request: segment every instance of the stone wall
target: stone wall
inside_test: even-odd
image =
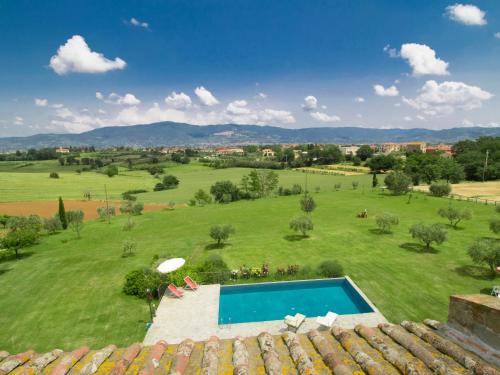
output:
[[[500,298],[481,294],[473,295],[455,295],[450,297],[448,320],[449,325],[466,333],[475,336],[493,348],[500,348]]]

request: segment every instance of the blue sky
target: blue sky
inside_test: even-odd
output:
[[[80,132],[103,126],[145,123],[168,120],[204,125],[216,123],[267,124],[293,128],[327,126],[404,127],[446,128],[460,126],[500,126],[500,2],[491,0],[460,3],[432,0],[378,1],[239,1],[185,1],[60,1],[40,2],[17,0],[0,2],[0,35],[3,51],[0,61],[0,136],[25,135],[43,132]]]

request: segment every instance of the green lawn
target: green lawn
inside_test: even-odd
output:
[[[480,268],[474,267],[466,254],[466,247],[474,237],[489,235],[488,220],[493,214],[493,207],[463,202],[452,203],[473,209],[475,220],[463,223],[463,229],[449,231],[449,240],[430,253],[421,253],[408,233],[408,226],[419,221],[445,223],[436,213],[437,209],[448,204],[448,200],[415,193],[409,205],[407,197],[393,197],[368,188],[353,190],[349,187],[351,179],[341,178],[345,182],[341,191],[331,192],[335,176],[309,176],[310,186],[323,186],[320,193],[313,193],[318,205],[313,217],[315,227],[310,238],[299,241],[289,241],[288,220],[298,212],[298,197],[276,197],[252,201],[243,201],[225,205],[214,205],[148,213],[136,218],[136,227],[130,232],[123,232],[121,228],[126,218],[115,218],[110,225],[100,222],[86,222],[79,241],[71,231],[43,238],[39,245],[23,251],[27,256],[19,260],[0,260],[0,348],[15,352],[32,348],[42,351],[54,348],[70,349],[85,344],[95,348],[108,344],[127,345],[136,340],[142,340],[148,311],[144,301],[123,295],[121,291],[125,273],[135,268],[148,265],[155,254],[187,257],[191,263],[213,252],[221,254],[231,267],[256,266],[268,261],[273,271],[279,266],[295,263],[314,267],[324,259],[337,259],[343,266],[346,274],[354,280],[389,320],[396,322],[406,319],[421,320],[425,318],[446,319],[449,294],[458,293],[476,293],[496,283],[485,276]],[[238,177],[242,170],[214,171],[207,169],[189,176],[187,171],[180,180],[191,184],[189,193],[179,189],[174,193],[186,198],[199,186],[207,186],[221,175]],[[219,250],[206,250],[205,246],[210,243],[207,230],[214,223],[231,223],[237,229],[228,246]],[[374,215],[381,212],[390,212],[399,215],[401,224],[391,234],[381,235],[374,232]],[[139,243],[136,257],[121,258],[121,241],[130,237]],[[281,172],[281,185],[305,178],[297,172]],[[366,208],[370,215],[369,219],[356,219],[356,213]],[[364,182],[368,184],[370,176],[366,176]]]
[[[35,162],[28,167],[16,168],[26,162],[0,162],[0,202],[9,202],[43,200],[56,200],[60,195],[65,199],[82,199],[84,191],[91,191],[94,199],[105,199],[104,184],[107,188],[109,200],[120,200],[122,192],[133,189],[145,189],[149,192],[138,195],[138,200],[145,203],[167,203],[173,200],[177,203],[186,203],[193,197],[195,192],[201,188],[209,191],[211,185],[220,180],[231,180],[238,184],[244,174],[248,174],[250,169],[239,168],[221,169],[215,170],[205,166],[195,163],[188,165],[176,165],[165,169],[165,174],[172,174],[178,177],[180,181],[179,188],[166,191],[155,192],[153,189],[158,180],[145,171],[120,169],[120,175],[110,178],[103,174],[92,171],[79,174],[64,167],[59,167],[59,179],[50,179],[47,165],[58,167],[57,161]],[[368,187],[371,183],[371,177],[367,175],[351,177],[316,175],[308,175],[308,182],[311,192],[318,186],[323,190],[333,190],[335,182],[342,181],[345,187],[350,186],[352,180],[356,180]],[[294,183],[305,184],[305,174],[300,172],[288,171],[277,171],[280,177],[280,184],[284,186],[290,186]]]

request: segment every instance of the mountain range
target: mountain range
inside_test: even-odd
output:
[[[172,122],[161,122],[145,125],[119,126],[104,127],[77,134],[40,134],[23,137],[8,137],[0,138],[0,151],[9,151],[36,148],[66,146],[93,146],[100,148],[119,146],[151,147],[160,146],[200,146],[240,144],[315,143],[351,144],[417,141],[425,141],[431,143],[452,143],[465,139],[473,139],[483,136],[500,136],[500,128],[472,127],[465,127],[437,130],[419,128],[409,129],[383,129],[352,127],[328,127],[291,129],[272,126],[242,125],[236,125],[232,124],[199,126]]]

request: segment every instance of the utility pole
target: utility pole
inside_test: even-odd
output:
[[[110,224],[110,214],[109,209],[108,198],[106,184],[104,184],[105,195],[106,203],[106,212],[108,220],[108,224]]]
[[[484,183],[485,180],[485,174],[487,167],[488,164],[489,150],[486,150],[486,155],[485,162],[483,170],[482,179]]]

